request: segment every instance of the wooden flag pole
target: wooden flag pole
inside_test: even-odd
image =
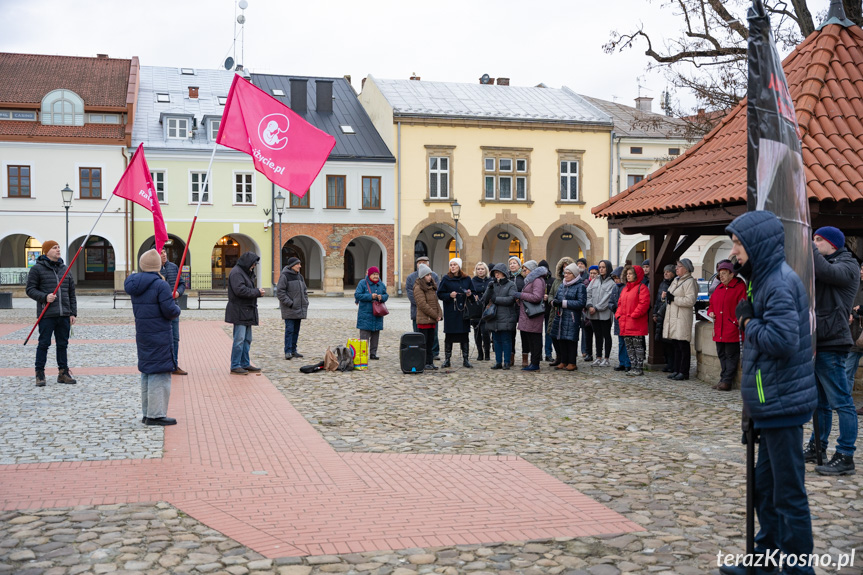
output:
[[[171,294],[176,298],[177,291],[182,275],[182,269],[188,253],[189,246],[192,236],[205,191],[209,195],[208,183],[212,165],[218,144],[216,144],[213,149],[202,188],[199,191],[199,199],[193,219],[190,230],[181,260],[176,280]]]

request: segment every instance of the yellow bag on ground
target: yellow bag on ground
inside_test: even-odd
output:
[[[369,344],[368,340],[355,338],[347,339],[347,347],[353,351],[354,355],[354,370],[366,370],[368,367],[369,354],[368,345]]]

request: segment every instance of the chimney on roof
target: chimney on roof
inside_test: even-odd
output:
[[[497,81],[497,85],[502,86],[509,86],[510,84],[510,78],[500,77],[498,77],[496,83]]]
[[[333,113],[333,80],[315,80],[316,90],[316,111],[322,113]]]
[[[290,106],[293,111],[299,114],[304,114],[307,110],[307,80],[302,78],[291,78],[290,81]]]
[[[421,76],[411,75],[409,79],[415,81],[421,81]]]
[[[351,75],[346,74],[346,75],[343,76],[347,81],[350,85],[351,83]]]
[[[652,111],[652,102],[653,98],[649,97],[642,97],[640,96],[635,99],[637,109],[642,112],[651,113]]]
[[[363,77],[361,81],[361,90],[365,89],[364,88],[365,82],[366,84],[367,77]]]
[[[198,97],[199,87],[195,86],[188,86],[189,94],[189,98],[192,99],[197,99]]]
[[[109,58],[108,54],[98,54],[96,55],[97,59],[105,59]]]
[[[494,85],[495,81],[495,78],[492,78],[485,74],[483,76],[479,78],[479,83],[482,85]]]

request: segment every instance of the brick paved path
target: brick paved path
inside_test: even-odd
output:
[[[190,376],[174,379],[169,415],[178,419],[179,425],[166,428],[163,459],[0,465],[0,509],[31,509],[166,500],[194,518],[268,557],[313,555],[501,541],[610,534],[641,530],[639,526],[516,457],[398,454],[336,453],[264,376],[232,376],[226,373],[231,342],[218,323],[182,322],[182,355]],[[136,373],[134,367],[76,369],[75,374]],[[31,375],[33,370],[0,368],[0,376]],[[25,326],[7,324],[0,327],[0,337]],[[110,355],[112,345],[129,343],[125,340],[100,340]],[[117,357],[117,365],[134,363],[134,358]],[[20,346],[14,339],[2,343]]]

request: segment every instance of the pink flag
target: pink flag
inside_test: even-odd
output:
[[[165,224],[159,203],[157,198],[149,169],[144,155],[143,144],[140,144],[132,158],[130,163],[113,192],[117,196],[131,201],[143,207],[152,213],[154,222],[155,250],[160,251],[168,238]]]
[[[302,198],[321,170],[336,142],[334,137],[312,126],[289,108],[249,82],[236,75],[231,86],[216,142],[252,156],[255,168],[271,181]]]

